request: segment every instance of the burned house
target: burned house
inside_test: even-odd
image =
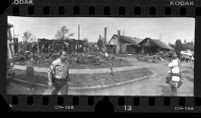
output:
[[[139,44],[142,40],[142,39],[132,37],[128,36],[125,36],[121,35],[119,30],[118,29],[117,34],[114,34],[111,39],[108,43],[107,45],[107,49],[109,53],[120,53],[133,54],[140,53],[141,47]]]
[[[141,54],[154,54],[160,51],[168,51],[173,50],[173,48],[161,41],[156,39],[146,38],[138,44],[141,45]]]
[[[161,41],[156,39],[147,38],[143,39],[136,38],[128,36],[125,36],[121,35],[119,30],[118,29],[117,34],[114,34],[109,42],[108,41],[107,47],[107,51],[110,53],[115,53],[132,54],[154,54],[158,52],[159,51],[169,51],[173,49],[173,48]]]
[[[70,53],[75,51],[76,52],[82,52],[84,51],[84,47],[85,41],[81,40],[70,39],[68,40],[53,40],[43,39],[39,39],[39,48],[40,52],[48,52],[52,51],[50,52],[54,51],[65,50]]]

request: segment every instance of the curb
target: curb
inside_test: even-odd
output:
[[[95,69],[69,69],[69,73],[72,74],[92,74],[107,73],[111,73],[111,68],[99,68]],[[144,67],[142,66],[125,66],[121,67],[114,67],[112,68],[113,72],[126,71],[136,69]],[[36,67],[34,67],[34,71],[37,72],[47,72],[48,70],[48,68]],[[26,70],[26,66],[16,65],[15,64],[14,69],[25,70]]]
[[[150,78],[158,74],[155,73],[154,74],[147,76],[136,78],[136,79],[123,82],[122,82],[111,84],[99,86],[87,87],[72,87],[68,89],[71,90],[91,90],[94,89],[92,90],[97,89],[102,89],[114,87],[122,85],[131,84],[131,83],[139,81]]]
[[[139,81],[150,78],[157,75],[157,74],[152,71],[153,74],[149,76],[139,77],[141,78],[136,78],[136,79],[123,82],[116,83],[107,85],[104,85],[100,86],[102,85],[90,87],[69,87],[68,91],[69,89],[70,91],[83,90],[93,90],[102,89],[114,87],[122,85],[131,84],[131,83]],[[34,84],[34,85],[45,88],[49,88],[49,86],[45,84],[35,83]],[[15,81],[22,82],[27,84],[28,82],[24,80],[16,79],[12,79]]]

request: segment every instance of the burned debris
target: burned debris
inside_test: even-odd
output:
[[[46,39],[39,39],[37,40],[39,41],[30,43],[28,46],[29,51],[34,52],[35,58],[35,59],[39,65],[42,64],[47,64],[47,66],[50,62],[58,57],[58,52],[61,50],[65,50],[69,55],[69,59],[70,63],[75,64],[91,64],[96,66],[100,66],[113,65],[113,62],[117,61],[124,63],[123,60],[119,60],[114,57],[119,56],[132,56],[138,59],[138,60],[147,62],[154,63],[160,62],[169,58],[169,54],[175,49],[158,39],[153,39],[149,38],[141,39],[139,38],[122,35],[119,30],[117,30],[117,34],[114,34],[111,38],[107,44],[106,38],[107,30],[105,26],[104,31],[104,37],[102,37],[99,33],[98,41],[96,42],[88,42],[88,40],[74,39],[57,40],[53,39],[50,40]],[[18,61],[22,61],[26,59],[26,54],[22,53],[19,53],[16,59]]]

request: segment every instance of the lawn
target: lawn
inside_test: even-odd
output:
[[[139,78],[140,77],[148,76],[152,74],[153,73],[149,70],[145,68],[139,68],[141,69],[137,69],[129,71],[114,72],[113,75],[111,73],[97,74],[70,74],[70,79],[71,81],[70,86],[73,87],[89,87],[94,86],[107,85],[116,83],[123,82]],[[47,84],[48,80],[47,77],[47,73],[43,72],[35,72],[35,79],[36,83],[38,83]],[[15,78],[18,79],[26,80],[25,75],[23,70],[16,70],[16,74]]]

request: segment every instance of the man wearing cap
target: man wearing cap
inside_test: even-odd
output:
[[[67,53],[64,51],[62,51],[58,54],[60,54],[60,57],[54,61],[52,63],[49,68],[48,73],[48,77],[49,81],[48,84],[51,88],[53,86],[54,88],[52,92],[52,95],[56,95],[61,91],[59,90],[63,90],[61,94],[67,94],[68,83],[66,82],[69,82],[69,67],[67,59]]]

